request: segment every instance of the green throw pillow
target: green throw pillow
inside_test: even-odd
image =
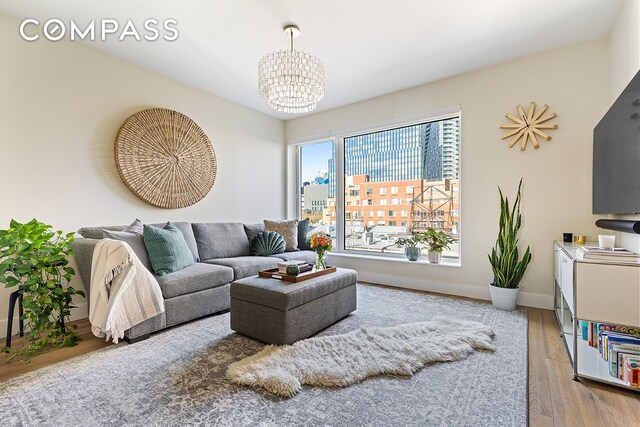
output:
[[[308,235],[309,231],[309,218],[304,219],[298,222],[298,249],[303,250],[312,250],[310,244],[310,240]]]
[[[250,253],[254,256],[268,256],[274,254],[280,254],[285,252],[285,240],[279,233],[271,231],[266,231],[260,233],[253,238],[250,245]]]
[[[155,273],[161,276],[180,270],[194,263],[195,262],[192,254],[181,231],[174,225],[169,222],[162,229],[157,227],[145,224],[143,232],[144,241],[149,257],[152,266]]]

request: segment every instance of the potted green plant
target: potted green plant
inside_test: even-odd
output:
[[[399,247],[405,247],[405,252],[404,250],[405,255],[409,261],[417,261],[421,254],[421,248],[417,245],[424,242],[424,233],[420,232],[412,232],[410,237],[396,239],[396,245]]]
[[[23,224],[11,219],[9,229],[0,230],[0,282],[8,288],[17,287],[22,294],[24,313],[23,318],[26,322],[29,332],[25,346],[17,350],[9,349],[5,350],[13,353],[12,358],[18,355],[31,355],[50,348],[75,345],[79,338],[75,331],[68,327],[68,320],[72,307],[72,296],[77,295],[84,297],[84,293],[68,285],[75,272],[68,264],[73,251],[71,245],[75,233],[63,235],[61,231],[54,231],[51,226],[34,219]]]
[[[436,264],[441,263],[442,252],[444,249],[448,249],[450,244],[454,242],[454,239],[447,233],[443,231],[438,231],[432,228],[428,228],[424,235],[424,242],[427,246],[429,262]]]
[[[532,258],[529,246],[520,259],[518,234],[522,223],[522,218],[520,210],[522,178],[518,187],[517,196],[514,205],[510,209],[509,200],[503,194],[499,186],[500,202],[499,231],[495,245],[488,257],[492,268],[494,278],[489,287],[493,305],[497,308],[510,311],[515,309],[520,283]]]

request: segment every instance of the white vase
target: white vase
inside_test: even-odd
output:
[[[516,307],[516,303],[519,291],[519,288],[503,288],[494,286],[490,284],[489,287],[492,302],[493,306],[499,309],[507,311],[513,311]]]
[[[431,251],[432,252],[428,252],[428,256],[429,262],[434,264],[438,264],[441,262],[442,254],[441,252]]]

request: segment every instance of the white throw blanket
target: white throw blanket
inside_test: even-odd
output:
[[[121,241],[110,239],[102,239],[97,244],[94,250],[92,260],[91,283],[89,317],[94,335],[111,339],[117,344],[118,340],[123,338],[126,330],[165,311],[164,302],[160,288],[157,282],[150,272],[144,267],[128,244]]]

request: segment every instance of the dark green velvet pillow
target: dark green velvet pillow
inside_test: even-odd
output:
[[[265,231],[256,235],[252,240],[250,246],[250,253],[254,256],[268,256],[274,254],[280,254],[285,252],[286,243],[282,235],[276,232],[270,231]]]
[[[309,218],[304,219],[298,222],[298,249],[303,250],[312,250],[310,244],[310,240],[308,236],[309,228]]]
[[[174,225],[169,222],[161,229],[157,227],[145,224],[143,232],[144,243],[148,253],[151,264],[155,273],[161,276],[180,270],[194,263],[194,258],[181,231]]]

